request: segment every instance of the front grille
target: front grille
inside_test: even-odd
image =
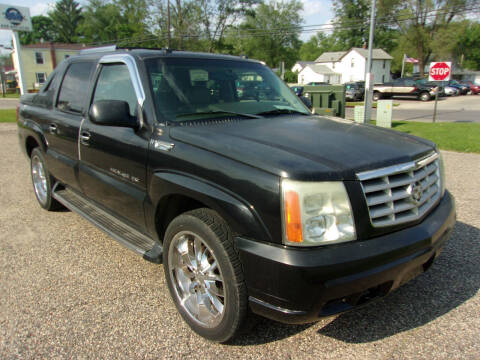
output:
[[[366,200],[372,225],[376,227],[382,227],[395,225],[417,220],[427,213],[439,200],[441,193],[441,185],[440,166],[437,152],[415,161],[356,174],[361,183]]]

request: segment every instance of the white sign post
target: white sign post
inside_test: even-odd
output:
[[[22,95],[26,93],[27,89],[23,69],[23,64],[21,56],[21,50],[18,31],[32,31],[32,26],[29,8],[11,5],[0,4],[0,29],[5,30],[12,30],[13,34],[14,60],[15,68],[17,69],[20,89]]]
[[[431,62],[429,70],[429,81],[446,81],[450,80],[451,76],[451,62]],[[433,116],[433,122],[436,122],[436,118],[438,98],[438,86],[435,95],[434,111]]]

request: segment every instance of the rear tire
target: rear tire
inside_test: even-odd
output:
[[[373,101],[377,101],[381,99],[382,97],[382,95],[378,92],[374,92],[373,94],[373,98],[372,96]]]
[[[199,335],[209,340],[222,343],[229,341],[240,331],[247,315],[247,291],[239,258],[235,250],[231,232],[226,222],[215,212],[209,209],[203,208],[187,212],[177,217],[171,222],[166,231],[164,242],[163,262],[165,275],[169,290],[177,309],[187,324]]]
[[[52,197],[52,189],[54,182],[54,178],[49,174],[43,154],[38,147],[32,150],[31,155],[31,177],[35,195],[40,206],[48,211],[52,211],[60,209],[63,207],[59,202]]]

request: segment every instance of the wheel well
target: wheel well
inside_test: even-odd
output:
[[[161,200],[158,205],[157,208],[155,220],[156,228],[159,239],[162,241],[166,230],[171,221],[176,217],[181,214],[188,211],[200,208],[209,208],[201,202],[189,197],[182,195],[176,194],[174,195],[170,195]]]
[[[31,152],[32,152],[34,148],[38,147],[39,145],[35,139],[33,137],[29,136],[26,141],[26,151],[29,157],[31,157]]]

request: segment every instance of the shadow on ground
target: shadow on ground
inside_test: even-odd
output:
[[[458,221],[451,236],[445,246],[443,252],[433,265],[428,271],[409,283],[400,288],[385,298],[336,317],[324,327],[318,330],[318,334],[349,343],[363,343],[375,341],[424,325],[456,308],[476,294],[480,287],[480,229]],[[299,325],[287,325],[256,317],[247,326],[243,334],[234,340],[230,345],[251,345],[262,344],[277,341],[292,336],[309,328],[313,324]]]

